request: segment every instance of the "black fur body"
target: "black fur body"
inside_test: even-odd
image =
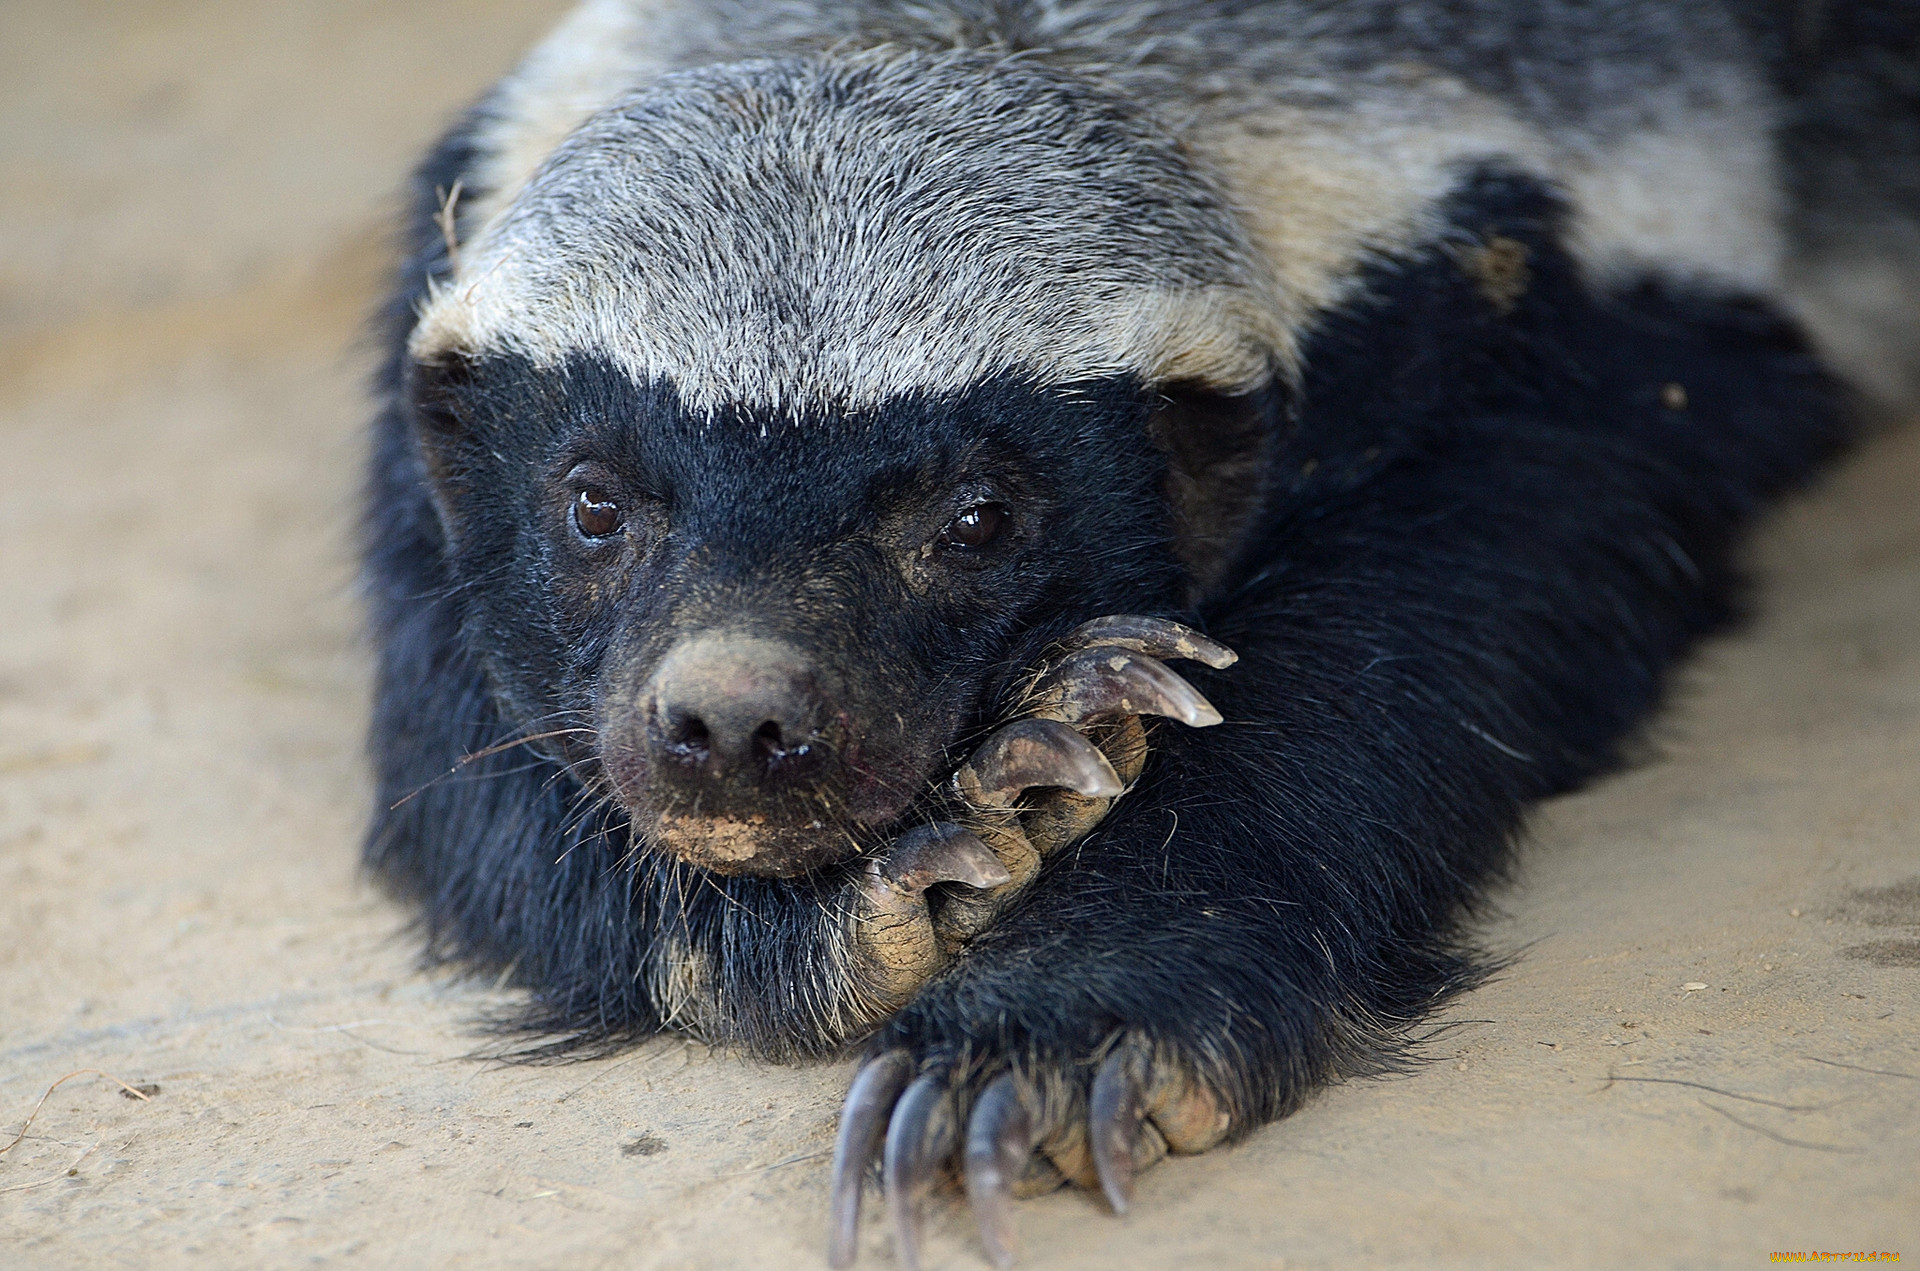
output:
[[[1768,501],[1807,482],[1850,433],[1849,391],[1805,332],[1791,295],[1656,267],[1601,272],[1569,247],[1578,210],[1559,181],[1496,157],[1462,165],[1399,251],[1354,254],[1334,301],[1286,329],[1294,342],[1260,383],[1121,370],[1050,380],[1019,368],[851,402],[740,400],[642,377],[606,349],[463,353],[452,371],[420,354],[416,322],[433,286],[461,288],[445,208],[458,182],[473,199],[486,164],[475,149],[498,98],[453,133],[420,172],[369,483],[367,569],[381,670],[371,743],[380,788],[367,859],[422,914],[432,954],[526,987],[529,1025],[577,1046],[616,1045],[678,1027],[779,1059],[904,1047],[920,1071],[950,1072],[960,1105],[1011,1067],[1055,1123],[1080,1115],[1090,1074],[1123,1038],[1145,1043],[1210,1091],[1238,1135],[1287,1112],[1327,1079],[1391,1064],[1407,1028],[1480,973],[1460,925],[1506,865],[1529,804],[1614,768],[1685,651],[1739,613],[1739,537]],[[903,1004],[877,1020],[843,1004],[859,977],[835,951],[849,878],[924,801],[848,821],[852,849],[774,874],[713,872],[657,848],[609,790],[608,701],[690,630],[748,622],[806,650],[861,729],[889,734],[905,786],[948,772],[1001,718],[1025,671],[1078,624],[1111,612],[1175,617],[1236,649],[1238,665],[1188,675],[1226,721],[1209,729],[1155,725],[1139,782]],[[988,472],[1021,520],[1005,569],[917,585],[888,554],[925,494]],[[585,461],[661,492],[659,544],[600,574],[544,524],[554,475]],[[1822,63],[1794,58],[1792,16],[1749,6],[1728,18],[1806,81],[1787,104],[1839,93],[1820,72],[1920,38],[1905,6],[1878,5],[1879,29]],[[1881,154],[1879,241],[1906,240],[1912,135],[1903,161]],[[1822,186],[1794,201],[1813,254],[1849,251]],[[1447,72],[1498,88],[1502,53],[1439,33]],[[850,6],[908,24],[948,8],[991,26],[998,8]],[[1198,419],[1191,444],[1154,431],[1168,410]],[[1836,125],[1796,115],[1786,143]],[[1189,5],[1224,22],[1254,6]],[[1562,7],[1507,5],[1512,22]]]

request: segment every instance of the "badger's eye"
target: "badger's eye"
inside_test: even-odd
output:
[[[589,539],[602,539],[610,537],[619,532],[625,521],[624,511],[614,499],[598,488],[588,487],[579,491],[572,506],[572,517],[575,528],[582,537]]]
[[[1012,516],[1005,505],[997,503],[982,503],[970,507],[951,520],[940,533],[939,541],[942,546],[965,551],[976,551],[986,548],[1003,535]]]

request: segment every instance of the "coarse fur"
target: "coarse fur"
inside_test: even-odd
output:
[[[1920,270],[1920,151],[1913,82],[1888,67],[1920,40],[1914,7],[1877,0],[1807,36],[1804,4],[1453,2],[590,0],[448,135],[417,176],[368,483],[367,576],[381,671],[370,737],[379,788],[368,861],[421,911],[431,954],[526,987],[524,1026],[591,1048],[678,1027],[776,1059],[904,1047],[922,1070],[951,1072],[960,1104],[1011,1067],[1055,1125],[1078,1124],[1092,1068],[1126,1041],[1200,1083],[1238,1135],[1287,1112],[1325,1080],[1394,1062],[1408,1027],[1480,973],[1460,925],[1505,865],[1529,804],[1616,766],[1679,656],[1738,612],[1737,542],[1766,501],[1803,484],[1846,440],[1860,393],[1892,401],[1915,384],[1915,315],[1848,291],[1847,271]],[[1203,731],[1156,724],[1140,781],[900,1007],[877,1000],[852,940],[854,881],[895,832],[939,814],[933,786],[994,729],[1058,639],[1112,612],[1176,616],[1234,647],[1239,664],[1189,675],[1226,721]],[[664,789],[645,717],[670,650],[712,631],[792,650],[841,724],[820,727],[831,775],[775,798],[743,842],[802,844],[757,875],[699,867],[662,826],[715,808]],[[1013,510],[999,556],[946,560],[930,544],[967,499]],[[566,529],[567,502],[593,492],[630,510],[623,537],[589,541]],[[1863,184],[1860,218],[1843,216],[1838,172]]]

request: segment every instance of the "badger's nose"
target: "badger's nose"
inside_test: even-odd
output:
[[[816,779],[823,762],[822,726],[828,713],[814,672],[799,651],[779,640],[713,632],[681,642],[661,661],[648,686],[649,750],[660,774],[679,785],[743,795],[804,786]]]

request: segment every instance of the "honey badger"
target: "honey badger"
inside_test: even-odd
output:
[[[1802,484],[1847,438],[1855,399],[1912,393],[1920,251],[1920,26],[1910,5],[1507,0],[589,0],[454,128],[417,174],[368,485],[366,568],[380,668],[370,742],[379,788],[367,859],[421,914],[432,954],[525,986],[528,1026],[591,1047],[676,1028],[780,1060],[862,1050],[833,1165],[831,1261],[853,1260],[863,1173],[878,1155],[900,1258],[912,1266],[926,1188],[957,1172],[997,1263],[1011,1259],[1010,1196],[1073,1181],[1126,1208],[1133,1174],[1169,1152],[1198,1152],[1286,1114],[1322,1082],[1394,1062],[1408,1026],[1480,973],[1459,924],[1503,866],[1528,804],[1612,767],[1680,654],[1735,611],[1737,537],[1767,499]]]

